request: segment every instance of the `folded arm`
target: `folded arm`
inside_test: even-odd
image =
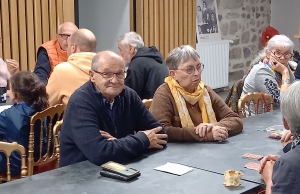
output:
[[[139,132],[134,135],[128,135],[123,138],[112,140],[108,140],[103,136],[99,132],[100,122],[95,109],[89,104],[84,103],[74,103],[71,105],[69,105],[69,115],[71,119],[77,122],[70,123],[70,127],[74,141],[77,146],[85,156],[89,160],[96,165],[100,165],[110,160],[118,162],[122,162],[130,159],[140,154],[149,147],[149,141],[147,137],[143,132]]]
[[[159,92],[156,92],[151,105],[150,111],[159,122],[160,122],[167,132],[169,141],[214,141],[213,137],[212,132],[207,133],[204,137],[200,137],[195,133],[195,129],[176,127],[181,126],[179,117],[175,117],[174,108],[172,103],[170,99],[166,96]],[[173,126],[172,123],[176,123],[176,126]]]

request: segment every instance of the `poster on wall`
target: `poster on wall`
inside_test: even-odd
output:
[[[217,7],[216,0],[197,0],[196,17],[196,30],[197,38],[196,36],[197,43],[205,42],[210,41],[216,41],[221,40],[220,30],[219,26],[219,22],[217,18],[218,14],[217,11]]]

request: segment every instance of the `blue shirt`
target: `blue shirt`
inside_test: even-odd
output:
[[[120,96],[118,95],[119,96],[115,97],[113,102],[111,104],[103,95],[102,99],[105,109],[109,114],[113,122],[115,123],[115,121],[117,110],[120,100]]]

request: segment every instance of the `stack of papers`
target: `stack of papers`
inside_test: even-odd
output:
[[[167,162],[167,163],[161,166],[154,168],[155,170],[171,173],[177,175],[182,175],[193,170],[193,168],[189,167],[179,164]]]

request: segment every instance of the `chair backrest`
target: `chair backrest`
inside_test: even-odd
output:
[[[31,117],[30,124],[29,144],[28,151],[28,164],[27,162],[28,170],[28,174],[29,176],[33,175],[33,167],[36,166],[41,165],[57,160],[57,158],[53,148],[52,140],[53,134],[53,126],[57,121],[62,120],[63,114],[65,109],[65,105],[59,104],[54,106],[53,106],[35,114]],[[34,161],[34,139],[35,125],[37,121],[40,121],[40,138],[38,144],[39,142],[39,157],[38,161]],[[45,137],[47,141],[47,145],[44,145],[44,139]],[[46,153],[42,153],[44,149],[45,151],[46,149]]]
[[[6,155],[7,159],[7,173],[6,177],[2,177],[1,176],[0,181],[11,181],[12,179],[10,169],[10,157],[13,151],[17,151],[20,153],[21,157],[21,177],[26,177],[27,175],[26,157],[26,151],[24,147],[16,142],[11,143],[3,142],[0,141],[0,152],[2,152]]]
[[[261,110],[262,113],[270,111],[274,110],[273,109],[274,100],[273,99],[270,95],[266,93],[256,92],[249,92],[240,98],[238,105],[239,114],[241,118],[244,118],[256,115],[261,111],[259,109],[258,109],[261,103],[262,110]],[[252,105],[252,109],[251,107]]]
[[[244,80],[242,79],[238,80],[233,84],[233,85],[225,101],[225,102],[232,110],[233,111],[238,114],[238,102],[241,96],[244,83]]]
[[[56,155],[57,159],[56,166],[58,168],[59,161],[60,155],[59,157],[60,151],[60,146],[59,133],[61,130],[63,122],[63,120],[59,120],[61,121],[57,121],[53,129],[54,142],[54,146],[55,150],[54,151]]]
[[[142,100],[142,101],[148,109],[149,109],[152,103],[152,100],[154,99],[146,99]]]

